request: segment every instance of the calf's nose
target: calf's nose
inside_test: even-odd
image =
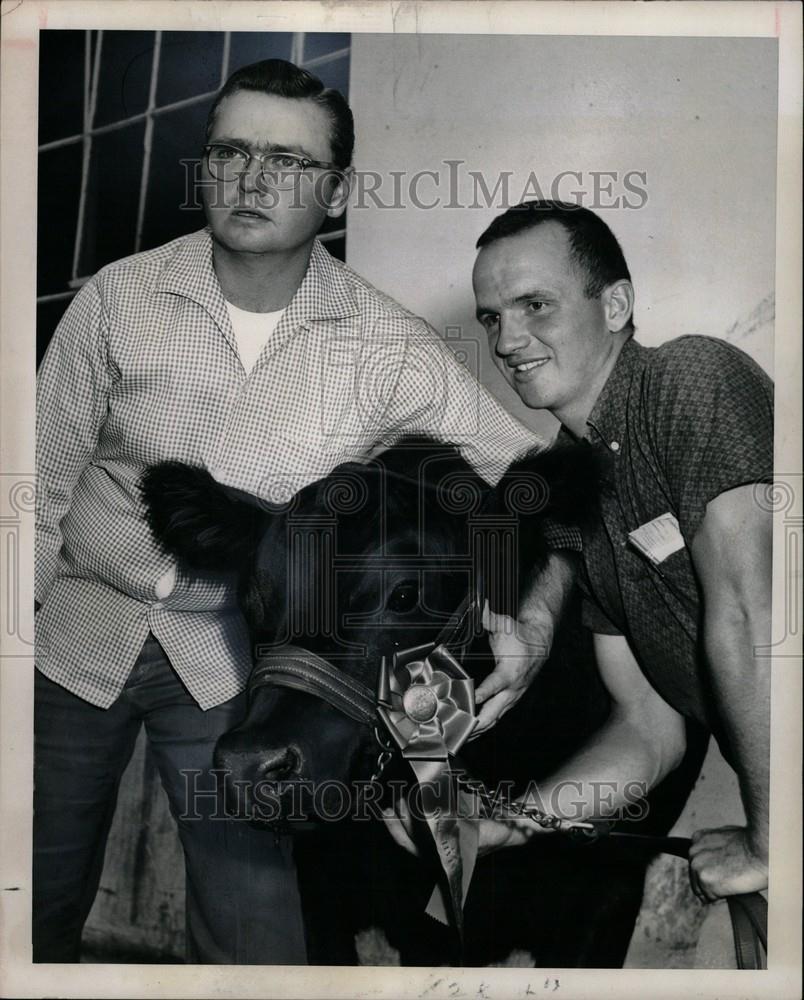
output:
[[[301,774],[301,759],[297,749],[291,746],[263,750],[259,755],[259,760],[257,764],[257,776],[259,780],[276,781],[285,781],[299,778]]]
[[[301,758],[296,748],[292,746],[268,747],[234,745],[224,736],[218,743],[215,753],[215,765],[229,774],[237,781],[283,781],[298,778],[301,772]]]

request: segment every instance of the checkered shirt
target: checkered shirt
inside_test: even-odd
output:
[[[707,694],[699,637],[702,604],[689,548],[711,500],[727,490],[747,484],[773,481],[773,382],[745,353],[722,340],[687,335],[651,349],[629,340],[589,417],[585,438],[603,450],[609,470],[601,502],[601,524],[583,540],[586,597],[583,622],[596,633],[626,635],[642,668],[657,690],[677,711],[718,733],[716,714]],[[656,565],[629,542],[629,533],[668,512],[676,516],[685,545]]]
[[[228,574],[188,574],[159,548],[148,530],[137,483],[147,465],[169,459],[204,466],[220,481],[274,502],[285,500],[344,461],[366,456],[379,444],[389,445],[405,434],[420,433],[457,444],[478,473],[492,484],[519,453],[539,442],[485,391],[431,328],[333,258],[316,240],[306,275],[249,375],[243,369],[223,296],[213,268],[211,235],[204,230],[105,267],[80,290],[58,327],[39,371],[37,405],[36,597],[42,606],[36,617],[36,662],[43,674],[95,705],[107,707],[117,699],[149,631],[159,639],[182,681],[204,710],[242,691],[252,664],[245,622],[236,605],[233,579]]]

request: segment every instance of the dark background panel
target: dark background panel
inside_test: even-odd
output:
[[[66,291],[71,274],[80,191],[83,150],[83,143],[80,141],[40,153],[38,165],[37,256],[37,295]]]
[[[223,33],[197,32],[166,32],[162,34],[160,63],[156,102],[158,107],[200,94],[215,91],[220,87],[223,46]]]
[[[345,235],[343,235],[326,242],[325,246],[330,254],[340,260],[345,262],[346,246],[346,240]]]
[[[84,63],[86,32],[73,30],[65,31],[45,30],[40,32],[39,67],[39,131],[38,140],[40,144],[80,133],[83,127]]]
[[[323,55],[349,47],[351,36],[347,33],[310,33],[305,35],[304,42],[304,61],[308,62]],[[313,70],[317,74],[318,70]]]
[[[72,301],[72,295],[68,298],[63,298],[37,303],[37,341],[36,360],[37,368],[42,359],[53,334],[64,313]]]
[[[158,115],[155,119],[141,249],[146,250],[202,227],[205,223],[200,194],[193,184],[204,138],[204,128],[211,101]]]
[[[147,108],[155,38],[155,32],[127,31],[104,32],[101,53],[98,93],[94,126],[102,125],[117,121],[142,112]]]
[[[135,246],[145,130],[144,120],[93,136],[78,277],[87,277],[112,260],[162,244],[205,225],[200,199],[193,190],[194,162],[198,160],[210,99],[154,115],[151,153],[141,242]],[[38,252],[37,292],[39,296],[71,292],[72,263],[78,219],[83,143],[79,141],[39,154]],[[89,42],[91,67],[100,32],[46,30],[40,33],[40,144],[83,133],[85,47]],[[155,41],[155,32],[104,31],[103,35],[95,124],[104,128],[146,111]],[[223,51],[223,32],[164,32],[162,38],[157,88],[157,106],[214,92],[219,88]],[[230,35],[229,71],[265,58],[290,58],[293,45],[292,33],[244,32]],[[71,296],[38,303],[38,358],[42,354]],[[306,34],[306,61],[349,46],[349,34]],[[349,55],[311,69],[328,86],[338,87],[348,98]],[[346,240],[341,236],[326,245],[335,257],[344,258]],[[346,218],[327,221],[322,232],[341,231]]]
[[[290,60],[293,39],[293,34],[288,32],[284,33],[280,32],[235,32],[230,37],[230,54],[229,65],[232,72],[241,67],[261,60],[276,58]]]
[[[317,75],[327,87],[338,90],[344,95],[348,95],[349,75],[349,56],[348,55],[313,68],[310,71]]]
[[[135,252],[136,223],[143,156],[144,121],[140,121],[114,131],[95,136],[92,143],[91,164],[86,194],[85,225],[79,262],[79,276],[90,276],[106,264]]]

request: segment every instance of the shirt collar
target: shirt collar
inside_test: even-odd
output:
[[[615,452],[619,451],[625,432],[628,398],[633,375],[641,365],[644,348],[631,338],[623,346],[607,381],[598,397],[586,422],[587,430],[583,437],[591,441],[601,440],[609,450]]]
[[[294,325],[306,321],[344,319],[360,312],[351,284],[345,276],[343,266],[332,257],[319,240],[314,240],[309,264],[303,280],[287,308],[287,315]]]
[[[341,319],[357,314],[359,310],[351,285],[344,274],[342,267],[332,257],[317,238],[313,245],[309,264],[303,280],[287,307],[283,319],[294,326],[305,321]],[[208,227],[187,237],[178,252],[171,260],[160,276],[158,290],[190,298],[206,309],[222,329],[227,329],[229,324],[223,295],[213,265],[211,232]]]

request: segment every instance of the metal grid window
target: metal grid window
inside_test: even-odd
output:
[[[350,34],[333,33],[142,32],[130,31],[50,31],[40,33],[39,193],[37,299],[39,358],[73,295],[89,277],[108,262],[158,245],[204,226],[203,210],[187,200],[188,162],[198,155],[208,110],[221,85],[236,68],[264,58],[285,58],[308,69],[348,97]],[[345,217],[325,225],[321,237],[336,258],[345,256]]]

